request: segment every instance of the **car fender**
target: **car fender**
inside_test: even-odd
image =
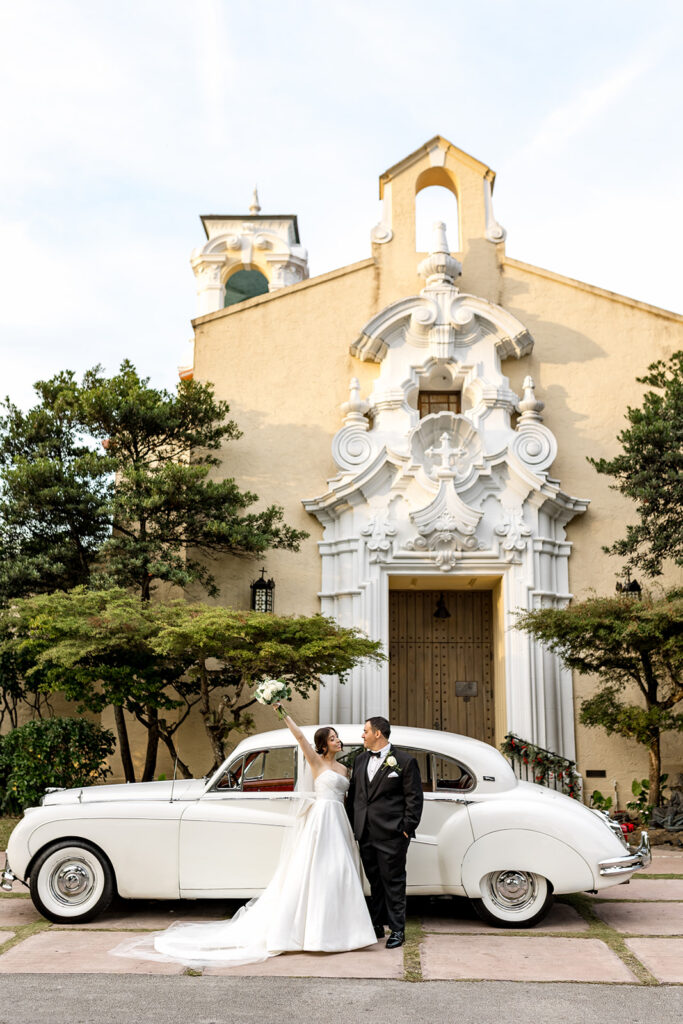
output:
[[[462,868],[462,884],[468,897],[477,898],[481,896],[481,883],[484,877],[491,872],[514,869],[537,873],[550,881],[556,893],[568,893],[588,890],[594,888],[594,876],[588,863],[576,850],[559,840],[540,832],[521,829],[502,829],[481,837],[471,845],[464,856]]]
[[[119,894],[126,898],[179,899],[178,874],[178,822],[181,805],[163,804],[127,806],[124,810],[120,804],[102,804],[93,815],[93,806],[82,805],[60,808],[60,816],[41,821],[42,808],[32,816],[30,833],[24,837],[24,857],[18,856],[16,868],[11,858],[10,865],[22,878],[28,875],[37,855],[50,844],[66,839],[85,840],[97,846],[106,856],[112,865]]]

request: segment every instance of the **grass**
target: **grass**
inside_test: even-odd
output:
[[[406,923],[404,951],[404,981],[413,982],[419,982],[423,980],[421,966],[420,947],[424,934],[420,920],[416,918],[409,918]]]
[[[2,851],[6,850],[8,841],[11,833],[20,819],[13,817],[0,817],[0,850]]]
[[[22,926],[8,926],[8,929],[14,930],[14,936],[3,944],[0,944],[0,955],[4,954],[14,946],[33,935],[46,930],[50,927],[50,922],[46,920],[43,920]]]

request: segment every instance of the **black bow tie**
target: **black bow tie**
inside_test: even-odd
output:
[[[376,751],[371,751],[369,752],[371,757],[377,758],[381,757],[382,752],[380,751],[374,752]]]

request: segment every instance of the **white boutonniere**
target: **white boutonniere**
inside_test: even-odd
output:
[[[393,754],[389,754],[385,759],[382,766],[382,770],[390,769],[400,774],[401,769],[396,758]]]

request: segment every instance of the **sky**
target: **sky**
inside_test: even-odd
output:
[[[0,0],[0,393],[24,408],[33,402],[32,383],[68,368],[80,373],[99,362],[112,374],[126,357],[157,386],[174,388],[197,310],[190,252],[204,240],[200,214],[245,214],[257,183],[263,213],[296,213],[312,276],[370,256],[370,229],[379,220],[378,175],[438,133],[496,170],[495,215],[507,231],[507,255],[682,313],[680,249],[683,231],[683,131],[681,127],[683,6],[677,2],[506,0],[262,0]],[[362,325],[349,323],[350,340]]]

